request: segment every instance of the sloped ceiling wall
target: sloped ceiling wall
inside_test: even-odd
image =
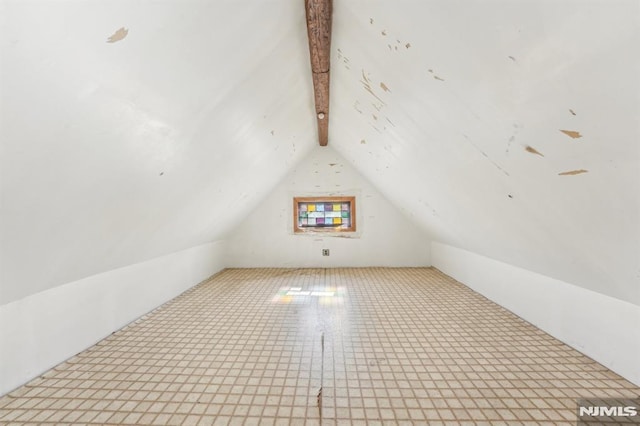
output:
[[[58,1],[1,1],[0,6],[0,82],[1,174],[0,304],[71,281],[220,238],[238,223],[246,209],[258,203],[290,168],[317,143],[310,130],[314,124],[304,7],[293,7],[289,2],[111,1],[68,2]]]
[[[640,41],[640,4],[636,1],[497,1],[424,1],[339,1],[335,3],[332,75],[332,118],[329,143],[417,223],[442,242],[635,303],[640,303],[640,251],[639,172],[640,62],[637,47]]]
[[[307,154],[316,142],[303,1],[103,1],[81,2],[0,0],[0,129],[1,145],[0,304],[67,282],[220,238],[233,229],[249,208],[258,204],[294,164]],[[334,0],[330,145],[423,229],[438,240],[615,297],[640,303],[639,147],[639,8],[637,0],[413,1]]]

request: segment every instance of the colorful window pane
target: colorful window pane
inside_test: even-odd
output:
[[[355,232],[355,197],[296,197],[294,200],[294,232]]]

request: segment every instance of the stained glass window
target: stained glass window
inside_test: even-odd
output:
[[[355,232],[355,197],[294,197],[294,232],[298,233],[311,231],[336,232]]]

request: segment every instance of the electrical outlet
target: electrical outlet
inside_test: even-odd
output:
[[[328,249],[322,249],[322,255],[325,256],[329,256],[330,254],[330,250]]]

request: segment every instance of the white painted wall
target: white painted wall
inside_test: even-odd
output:
[[[97,0],[91,3],[37,0],[27,2],[1,1],[0,13],[0,305],[74,281],[217,240],[241,221],[242,212],[254,207],[317,142],[311,130],[315,124],[303,4],[293,5],[287,1],[251,2],[185,2],[162,0],[147,3]],[[127,37],[114,43],[106,42],[122,26],[128,29]]]
[[[306,159],[295,167],[263,202],[257,206],[228,239],[228,251],[227,266],[232,267],[300,267],[379,266],[429,266],[429,237],[416,228],[399,210],[394,207],[365,179],[352,168],[345,160],[330,147],[317,147]],[[293,196],[319,196],[323,195],[356,195],[357,230],[353,235],[341,234],[337,236],[298,234],[293,234]],[[323,257],[320,252],[324,248],[330,249],[330,257]]]
[[[640,307],[636,305],[565,282],[501,262],[464,250],[434,241],[432,245],[432,262],[433,266],[560,340],[611,369],[635,384],[640,385]]]
[[[96,275],[50,289],[4,305],[0,306],[0,395],[10,391],[95,343],[139,317],[180,294],[223,268],[223,258],[224,242],[217,241],[140,263]]]
[[[610,296],[640,305],[640,78],[640,55],[634,53],[640,43],[639,0],[491,0],[383,1],[355,0],[334,3],[330,145],[350,162],[393,204],[401,209],[436,240]],[[570,138],[562,130],[580,131],[581,138]],[[582,169],[588,172],[575,175],[559,174]]]

